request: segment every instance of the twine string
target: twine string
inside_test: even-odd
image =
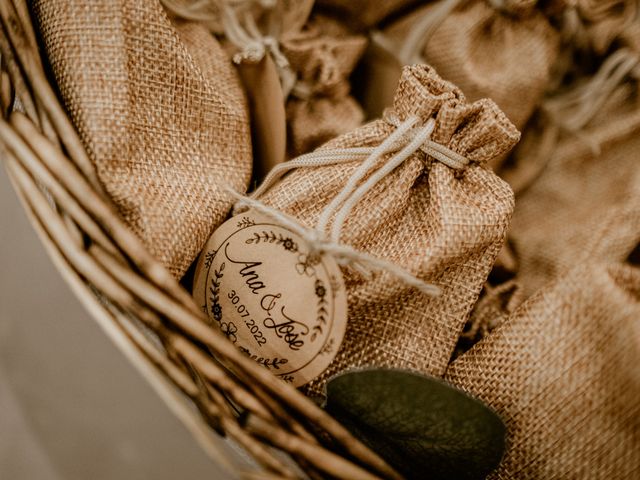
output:
[[[372,31],[370,37],[370,41],[386,52],[392,55],[401,65],[420,64],[427,63],[422,55],[422,51],[429,41],[435,32],[452,12],[465,3],[468,0],[441,0],[427,15],[423,15],[412,27],[402,43],[397,50],[392,42],[381,32],[377,30]],[[489,0],[489,3],[493,9],[500,12],[509,10],[509,3],[505,0]]]
[[[435,119],[430,119],[423,125],[419,125],[419,119],[413,116],[401,122],[394,114],[386,113],[384,119],[397,128],[377,147],[363,147],[321,150],[307,154],[275,167],[251,196],[244,196],[230,189],[226,189],[236,200],[235,208],[252,208],[299,235],[309,244],[312,253],[333,255],[339,265],[351,267],[367,277],[374,271],[387,271],[406,284],[430,295],[438,295],[441,289],[419,279],[398,265],[357,250],[340,242],[341,233],[345,222],[356,205],[371,189],[418,150],[441,161],[453,169],[463,169],[469,164],[469,159],[429,139],[435,127]],[[263,203],[260,198],[286,173],[298,168],[312,168],[353,162],[362,162],[349,178],[343,188],[321,213],[314,229],[303,226],[294,218]],[[335,218],[329,236],[325,233],[331,218]],[[388,160],[381,162],[383,156],[393,153]]]
[[[426,125],[418,129],[414,134],[406,146],[393,156],[376,171],[350,195],[348,195],[343,205],[336,213],[331,231],[330,240],[335,243],[339,242],[343,226],[347,218],[357,203],[377,184],[417,151],[424,142],[429,138],[435,127],[435,120],[430,118]],[[372,166],[379,159],[372,155],[363,165],[367,164],[369,161]],[[398,127],[396,131],[402,131],[409,126],[406,122]]]
[[[408,34],[398,53],[398,58],[403,65],[418,63],[426,63],[423,58],[421,53],[424,47],[437,29],[453,10],[454,10],[466,0],[442,0],[433,10],[429,15],[425,15],[415,24]]]
[[[293,71],[288,60],[281,50],[277,39],[279,27],[278,23],[275,19],[277,15],[275,10],[276,2],[263,1],[261,5],[271,13],[268,20],[269,33],[263,34],[257,24],[252,11],[248,10],[243,11],[240,19],[236,9],[228,5],[224,5],[222,9],[222,22],[225,34],[231,43],[240,50],[231,58],[235,64],[246,63],[259,63],[268,53],[274,61],[282,87],[284,98],[288,97],[296,82],[296,75]]]
[[[565,94],[550,98],[542,104],[542,108],[550,122],[561,129],[575,135],[589,145],[596,156],[600,151],[600,146],[582,132],[585,126],[594,119],[603,106],[612,95],[629,76],[637,76],[640,72],[640,57],[635,52],[628,48],[620,48],[606,59],[596,74],[584,84]]]
[[[363,161],[348,180],[343,188],[322,212],[315,228],[321,231],[325,231],[331,217],[335,212],[339,205],[343,204],[354,191],[366,174],[371,171],[382,155],[390,151],[395,142],[400,139],[417,123],[418,119],[414,117],[409,119],[401,125],[379,145],[373,149],[364,162]]]

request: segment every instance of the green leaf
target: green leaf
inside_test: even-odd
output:
[[[505,427],[501,419],[490,409],[481,402],[437,379],[401,370],[373,369],[346,373],[333,378],[327,383],[327,401],[324,408],[356,436],[378,453],[406,477],[412,479],[482,479],[500,463],[504,448]]]

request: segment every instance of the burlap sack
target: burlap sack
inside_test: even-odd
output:
[[[548,92],[554,92],[562,88],[566,83],[582,75],[591,74],[598,61],[593,58],[603,56],[614,46],[621,33],[634,23],[637,19],[640,8],[637,0],[553,0],[553,2],[545,4],[547,14],[554,19],[554,23],[560,31],[561,39],[560,53],[554,66],[548,86]]]
[[[558,113],[555,127],[552,120],[528,131],[522,144],[513,157],[520,168],[504,175],[519,192],[510,235],[519,263],[519,279],[523,285],[527,296],[556,276],[561,275],[577,263],[590,259],[602,261],[624,261],[640,240],[640,171],[637,166],[637,153],[640,147],[640,107],[634,71],[640,72],[640,68],[628,71],[627,81],[603,91],[594,88],[600,81],[580,85],[582,95],[587,101],[578,103],[576,109]],[[628,70],[639,63],[629,51],[618,51],[622,53],[620,66]],[[540,162],[537,175],[533,177],[526,170]],[[548,134],[557,135],[551,147],[547,146]],[[611,78],[615,79],[615,72],[624,73],[616,67]],[[603,99],[601,103],[591,104],[599,98]],[[567,131],[574,124],[575,132]]]
[[[535,109],[544,92],[554,62],[558,54],[559,36],[547,19],[536,6],[536,0],[526,0],[503,2],[500,8],[484,0],[452,2],[446,0],[434,2],[417,9],[384,29],[378,39],[402,64],[415,63],[429,63],[446,79],[456,84],[470,100],[489,98],[495,101],[517,128],[522,128]]]
[[[327,370],[306,388],[309,393],[319,394],[326,379],[347,368],[369,366],[406,368],[442,376],[467,317],[502,245],[513,207],[512,192],[504,182],[482,166],[486,161],[510,149],[519,138],[519,133],[492,101],[486,99],[469,104],[460,90],[452,84],[441,79],[432,68],[423,65],[405,67],[394,102],[393,110],[401,121],[415,114],[424,122],[435,117],[436,126],[431,139],[470,159],[472,163],[461,173],[417,151],[374,187],[355,207],[344,226],[341,242],[380,258],[393,262],[419,278],[441,287],[442,294],[434,298],[409,287],[390,274],[382,274],[368,280],[349,270],[344,271],[348,300],[348,321],[346,334],[338,354]],[[314,227],[321,211],[337,195],[357,166],[353,163],[293,170],[261,198],[265,203],[295,217],[304,225]],[[385,120],[377,120],[321,146],[320,151],[351,147],[377,146],[396,128]]]
[[[278,35],[299,31],[307,21],[313,7],[315,0],[276,0],[272,1],[254,0],[158,0],[171,16],[197,22],[206,26],[208,30],[216,35],[223,37],[226,29],[224,15],[225,8],[230,7],[236,10],[241,16],[249,11],[254,18],[259,19],[275,8],[278,10],[277,14],[279,18]]]
[[[456,358],[468,350],[499,326],[504,323],[520,304],[522,300],[522,290],[519,284],[512,279],[495,286],[486,281],[478,300],[474,306],[464,327],[454,351],[453,358]]]
[[[278,71],[282,93],[259,88],[270,81],[265,78],[256,80],[255,84],[247,85],[251,95],[272,95],[285,101],[286,123],[281,126],[282,136],[287,129],[286,150],[289,157],[300,155],[341,134],[361,126],[364,119],[362,109],[350,94],[349,77],[365,49],[367,37],[353,34],[337,20],[321,15],[310,16],[313,1],[279,0],[269,4],[257,0],[196,2],[192,0],[163,0],[164,4],[173,14],[183,18],[197,19],[219,37],[236,64],[257,64],[269,55]],[[263,168],[268,170],[285,159],[285,152],[261,155],[260,142],[256,142],[256,153]],[[259,114],[255,109],[253,129],[267,129],[266,123],[273,124],[279,122],[279,114],[267,115],[267,119],[256,119]],[[267,110],[276,111],[277,105],[271,104]]]
[[[583,264],[545,288],[525,303],[502,325],[448,368],[445,379],[479,398],[496,410],[507,425],[507,449],[501,464],[488,478],[493,479],[590,479],[625,480],[639,477],[640,468],[640,322],[640,269],[626,265]]]
[[[377,25],[392,14],[403,11],[416,5],[421,0],[315,0],[319,7],[326,9],[340,15],[349,26],[360,31],[365,31],[372,27]]]
[[[361,107],[350,94],[349,77],[364,51],[366,44],[366,37],[359,35],[352,35],[335,20],[317,15],[309,21],[303,30],[284,35],[281,41],[281,49],[297,76],[297,81],[286,104],[286,114],[288,126],[288,144],[289,156],[293,157],[310,151],[341,134],[353,130],[362,124],[364,117]]]
[[[157,0],[38,0],[33,3],[40,31],[60,94],[96,168],[99,178],[130,228],[141,238],[148,249],[177,277],[182,275],[197,255],[210,234],[225,218],[230,206],[216,185],[222,182],[242,191],[246,190],[251,170],[251,150],[248,117],[241,87],[231,64],[217,43],[203,27],[190,23],[172,24]]]
[[[592,50],[599,55],[605,54],[611,45],[621,32],[637,19],[640,8],[637,0],[564,0],[568,3],[562,24],[563,35],[581,50]]]

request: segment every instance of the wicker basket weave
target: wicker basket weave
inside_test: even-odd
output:
[[[217,450],[212,434],[226,435],[243,447],[263,468],[263,474],[240,472],[245,478],[300,478],[300,471],[276,450],[284,451],[310,478],[340,478],[349,479],[402,478],[388,464],[356,439],[336,421],[304,396],[243,355],[221,334],[207,326],[207,321],[188,293],[144,248],[139,240],[122,222],[100,186],[94,170],[74,128],[61,106],[45,72],[25,2],[17,0],[0,0],[2,70],[0,86],[0,99],[3,115],[0,125],[3,162],[21,201],[50,256],[70,286],[102,328],[144,375],[215,460],[230,471],[230,464]]]

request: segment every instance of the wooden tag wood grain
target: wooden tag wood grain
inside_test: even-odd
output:
[[[341,271],[333,257],[310,252],[308,244],[300,236],[257,212],[248,211],[230,219],[214,232],[199,259],[195,274],[193,296],[209,318],[212,326],[220,330],[244,353],[282,379],[296,386],[304,385],[322,373],[335,358],[344,337],[347,321],[347,307],[346,292]]]
[[[256,177],[262,177],[278,164],[284,162],[286,158],[286,122],[285,101],[280,81],[276,67],[270,55],[266,55],[258,64],[242,63],[237,66],[248,96],[251,116],[251,121]]]

